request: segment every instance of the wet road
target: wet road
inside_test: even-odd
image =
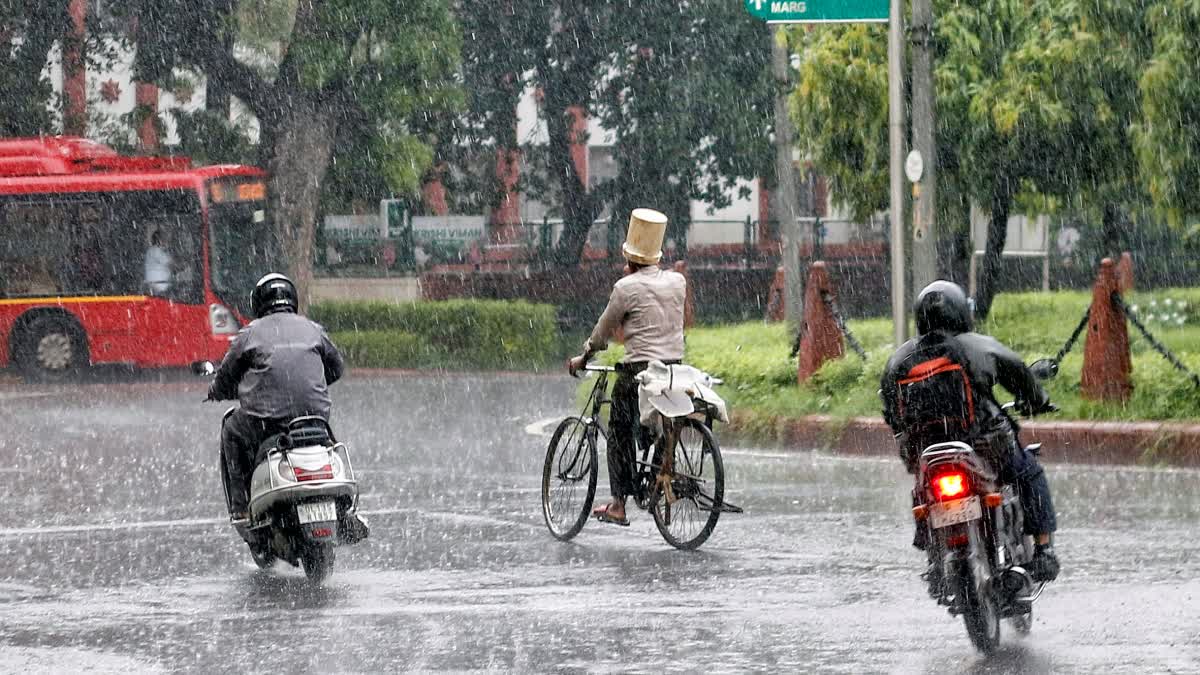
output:
[[[260,573],[224,521],[213,448],[222,408],[202,404],[203,383],[187,380],[50,388],[0,384],[0,508],[0,671],[189,672],[307,672],[419,670],[1010,673],[1047,672],[1200,672],[1200,472],[1057,466],[1050,469],[1062,523],[1058,547],[1067,569],[1037,604],[1033,636],[1019,641],[1008,630],[1002,651],[988,660],[974,654],[961,624],[929,601],[917,576],[923,556],[909,548],[905,476],[898,462],[762,450],[726,444],[727,495],[748,513],[723,517],[713,538],[696,554],[669,550],[646,513],[636,513],[630,529],[590,523],[571,545],[551,540],[541,521],[538,487],[545,440],[525,428],[572,408],[573,384],[568,378],[498,375],[483,377],[358,376],[336,387],[335,426],[354,451],[375,533],[363,546],[340,549],[335,573],[324,589],[311,589],[299,571],[284,564]]]

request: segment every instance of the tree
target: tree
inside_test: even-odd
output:
[[[770,174],[770,135],[772,119],[772,83],[769,66],[768,30],[762,22],[747,16],[743,7],[733,3],[705,1],[689,3],[688,12],[663,12],[658,6],[640,4],[638,40],[613,56],[601,100],[600,126],[614,131],[614,158],[619,169],[616,177],[600,189],[618,218],[645,204],[667,212],[671,223],[668,236],[684,249],[691,220],[691,201],[698,200],[717,208],[729,205],[737,179]]]
[[[446,0],[243,0],[250,11],[240,11],[235,0],[194,0],[183,4],[169,0],[124,0],[123,7],[138,18],[136,73],[141,80],[168,83],[176,67],[194,71],[221,82],[226,90],[250,108],[260,125],[259,158],[271,175],[270,199],[276,232],[303,297],[309,283],[319,199],[340,139],[353,137],[372,153],[387,183],[398,191],[413,191],[432,154],[422,139],[413,137],[407,120],[418,111],[453,107],[456,95],[453,73],[458,61],[460,39]],[[227,46],[229,32],[236,34],[263,9],[280,10],[288,21],[275,25],[280,40],[256,64],[240,60]]]
[[[964,209],[971,199],[989,211],[988,235],[977,295],[978,315],[987,316],[995,293],[1010,210],[1021,195],[1042,195],[1114,204],[1130,192],[1132,163],[1126,127],[1138,115],[1128,87],[1137,57],[1111,55],[1116,32],[1093,33],[1086,30],[1088,16],[1080,5],[1039,0],[991,0],[973,4],[945,2],[935,7],[937,57],[939,210],[961,214],[955,220],[965,224]],[[885,87],[883,41],[876,28],[855,26],[824,31],[812,38],[803,58],[802,79],[796,98],[797,118],[811,140],[808,150],[831,177],[836,196],[852,205],[857,218],[882,207],[886,194]]]
[[[710,0],[679,2],[668,11],[651,3],[510,1],[503,3],[463,0],[460,11],[466,37],[464,70],[471,96],[471,119],[477,132],[498,149],[520,147],[528,168],[522,175],[520,187],[537,198],[559,203],[565,227],[554,256],[559,265],[578,264],[592,224],[608,204],[621,211],[635,204],[657,204],[672,216],[672,234],[680,243],[690,217],[690,199],[701,199],[717,206],[726,204],[728,190],[737,177],[760,176],[768,138],[770,114],[765,28],[736,5]],[[576,131],[580,114],[595,120],[613,135],[618,178],[588,185],[572,158],[572,150],[589,139]],[[515,108],[522,93],[530,88],[540,94],[539,114],[545,133],[545,143],[516,138]],[[493,172],[489,197],[493,207],[505,188]]]
[[[116,56],[113,45],[106,42],[98,31],[87,32],[81,40],[75,31],[70,17],[68,0],[0,0],[0,43],[4,48],[0,71],[0,89],[5,93],[0,99],[0,136],[30,136],[61,133],[62,119],[67,113],[54,91],[46,69],[47,63],[55,46],[66,47],[64,59],[72,53],[81,55],[83,60],[74,64],[63,62],[64,68],[106,69]]]
[[[1152,51],[1139,83],[1142,116],[1133,126],[1133,138],[1141,172],[1154,205],[1175,225],[1186,225],[1191,236],[1200,232],[1200,152],[1200,65],[1194,57],[1200,47],[1200,7],[1183,0],[1162,0],[1160,9],[1147,22],[1151,36]]]

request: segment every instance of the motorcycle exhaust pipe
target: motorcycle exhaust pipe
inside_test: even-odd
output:
[[[1046,585],[1045,581],[1037,584],[1035,589],[1035,582],[1027,570],[1020,566],[1015,566],[1006,571],[1002,579],[1005,589],[1012,593],[1014,602],[1025,604],[1031,604],[1039,598]],[[1019,592],[1024,592],[1025,595],[1015,595]]]

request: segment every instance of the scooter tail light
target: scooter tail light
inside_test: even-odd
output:
[[[995,508],[1001,506],[1003,503],[1003,493],[990,493],[984,496],[984,503],[987,508]]]
[[[965,471],[956,469],[943,472],[934,476],[931,482],[932,490],[935,498],[940,501],[957,499],[967,496],[970,487],[969,478]]]
[[[332,480],[334,476],[332,467],[329,463],[317,469],[306,469],[298,467],[294,467],[295,480],[301,482],[316,480]]]

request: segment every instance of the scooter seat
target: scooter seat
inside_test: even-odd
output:
[[[319,426],[307,426],[305,427],[300,427],[289,430],[286,435],[288,447],[295,448],[313,446],[317,445],[326,446],[330,445],[331,440],[327,428]]]

